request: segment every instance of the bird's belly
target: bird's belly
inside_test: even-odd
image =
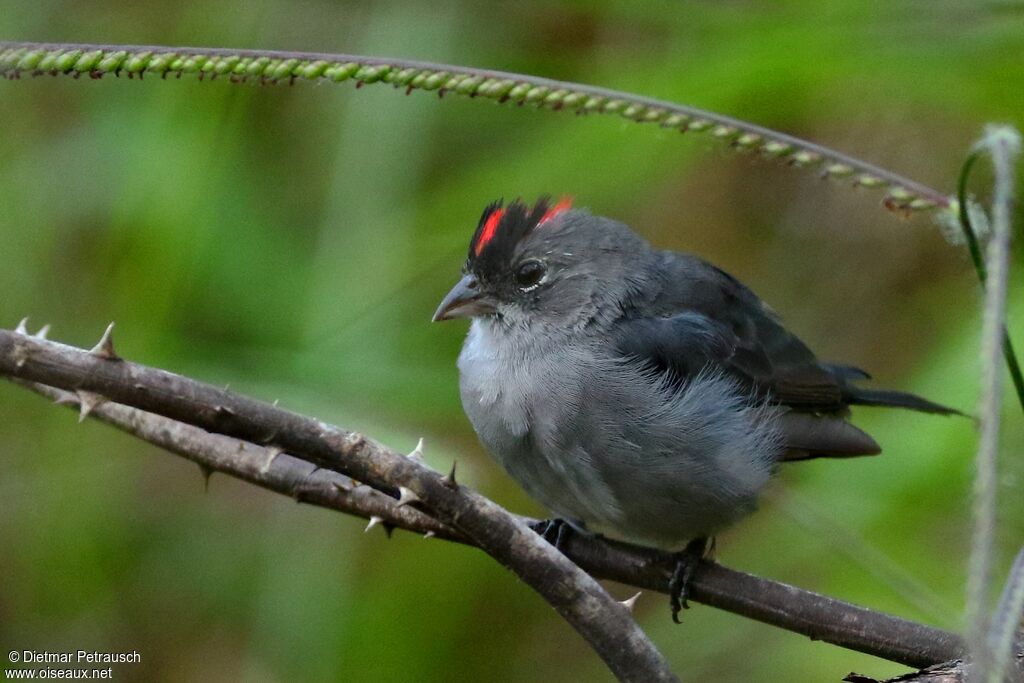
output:
[[[680,549],[691,539],[712,534],[729,525],[751,510],[754,504],[754,491],[744,503],[732,497],[727,500],[707,495],[719,483],[713,479],[706,480],[682,464],[676,472],[650,472],[642,463],[621,478],[607,477],[607,470],[600,461],[608,457],[608,452],[591,454],[580,448],[569,450],[543,448],[538,433],[528,427],[524,434],[515,434],[489,420],[484,424],[474,423],[484,446],[492,456],[532,499],[541,504],[556,517],[569,521],[579,528],[613,539],[675,551]],[[666,482],[671,482],[671,491],[666,490]]]
[[[596,524],[614,524],[617,509],[610,491],[598,472],[583,454],[566,452],[555,448],[545,448],[543,430],[537,422],[551,421],[565,417],[542,414],[544,402],[525,387],[542,388],[552,381],[559,382],[546,372],[531,380],[523,376],[523,369],[476,361],[469,368],[461,367],[460,391],[464,409],[486,450],[526,492],[532,498],[557,516],[589,528]]]
[[[478,355],[470,359],[465,352],[460,359],[460,389],[464,408],[486,450],[532,498],[558,516],[607,537],[669,549],[679,549],[691,538],[714,533],[750,511],[775,462],[766,424],[736,396],[728,383],[711,380],[692,384],[693,394],[667,402],[655,386],[640,392],[634,374],[620,364],[602,364],[597,368],[587,367],[572,357],[503,365],[500,358]]]
[[[505,390],[496,392],[474,390],[473,383],[463,382],[462,398],[466,412],[486,450],[523,489],[529,496],[556,516],[571,522],[577,527],[615,539],[673,550],[679,549],[690,539],[711,533],[734,520],[736,503],[711,500],[700,490],[709,486],[682,466],[678,473],[650,472],[639,462],[625,475],[608,477],[605,462],[610,454],[606,451],[592,453],[579,446],[564,448],[552,446],[540,421],[547,422],[556,417],[540,415],[529,409],[530,403]],[[574,418],[562,411],[556,418],[564,425]],[[665,495],[665,482],[675,478],[672,495]]]

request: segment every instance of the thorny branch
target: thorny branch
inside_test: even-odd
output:
[[[100,343],[90,353],[16,332],[0,331],[0,374],[74,391],[84,417],[108,399],[162,415],[213,432],[295,454],[317,466],[366,483],[378,490],[401,499],[401,504],[423,506],[435,518],[451,525],[534,588],[592,647],[618,679],[625,681],[677,681],[664,658],[631,617],[628,609],[612,598],[598,582],[520,521],[489,500],[457,483],[452,474],[444,477],[411,458],[391,450],[368,438],[294,413],[173,374],[123,361],[115,353],[109,327]],[[269,452],[262,463],[271,463]]]
[[[671,679],[671,674],[625,610],[588,577],[582,583],[573,562],[592,575],[667,594],[673,559],[663,552],[571,534],[563,550],[572,563],[529,531],[526,518],[514,518],[490,501],[406,457],[357,434],[192,380],[118,359],[108,336],[91,352],[0,329],[0,374],[89,414],[195,462],[208,471],[219,471],[305,502],[365,517],[388,525],[480,547],[521,576],[578,629],[621,678]],[[962,656],[964,645],[957,635],[704,561],[693,577],[692,599],[841,646],[920,668]]]

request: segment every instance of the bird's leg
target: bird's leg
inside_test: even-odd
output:
[[[687,599],[689,591],[689,585],[697,565],[714,547],[714,540],[706,537],[699,537],[689,542],[684,549],[676,554],[676,565],[669,583],[670,595],[670,605],[673,621],[677,624],[681,623],[678,616],[681,609],[688,609]]]
[[[572,526],[563,519],[557,518],[552,518],[545,520],[541,520],[531,525],[531,528],[557,549],[561,550],[562,545],[572,531]]]
[[[554,544],[557,550],[561,551],[564,542],[573,531],[572,526],[564,520],[560,520]]]
[[[542,519],[531,522],[529,526],[534,532],[543,537],[547,532],[548,527],[556,520],[553,519]]]

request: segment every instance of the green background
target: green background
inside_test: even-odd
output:
[[[901,218],[880,207],[881,195],[729,152],[711,140],[600,117],[586,118],[388,88],[301,84],[271,87],[172,79],[120,80],[44,78],[0,82],[0,325],[54,323],[54,339],[89,346],[116,319],[118,349],[126,357],[221,384],[368,433],[403,451],[425,437],[428,461],[443,469],[457,456],[462,480],[516,512],[542,514],[483,453],[460,409],[454,363],[466,323],[429,324],[434,307],[456,278],[481,207],[497,197],[571,194],[579,205],[624,220],[659,246],[696,251],[751,284],[822,357],[862,365],[885,386],[915,391],[969,411],[976,406],[980,296],[965,251],[948,245],[927,217]],[[480,552],[407,534],[362,533],[363,521],[308,507],[216,474],[206,493],[197,467],[74,415],[5,382],[0,387],[0,650],[138,650],[143,663],[116,667],[117,679],[156,681],[574,681],[611,679],[582,641],[528,588]],[[263,0],[111,3],[53,0],[3,3],[0,38],[335,51],[428,59],[588,82],[704,107],[816,140],[950,192],[965,153],[987,122],[1024,123],[1024,2],[789,2],[509,3],[444,0],[430,4]],[[756,514],[718,539],[718,558],[734,567],[947,628],[961,627],[975,434],[970,421],[864,408],[855,417],[886,449],[882,457],[786,466]],[[837,680],[851,670],[886,676],[906,669],[697,605],[674,627],[663,595],[644,594],[637,608],[641,623],[685,680]],[[1001,474],[998,581],[1024,538],[1020,409],[1008,400]],[[1010,331],[1024,345],[1020,257],[1016,257]],[[991,176],[986,166],[976,177],[982,195]]]

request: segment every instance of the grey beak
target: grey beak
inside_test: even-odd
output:
[[[458,282],[444,298],[437,309],[432,319],[435,322],[463,317],[474,317],[492,313],[496,310],[493,304],[480,294],[476,278],[471,275],[466,275]]]

